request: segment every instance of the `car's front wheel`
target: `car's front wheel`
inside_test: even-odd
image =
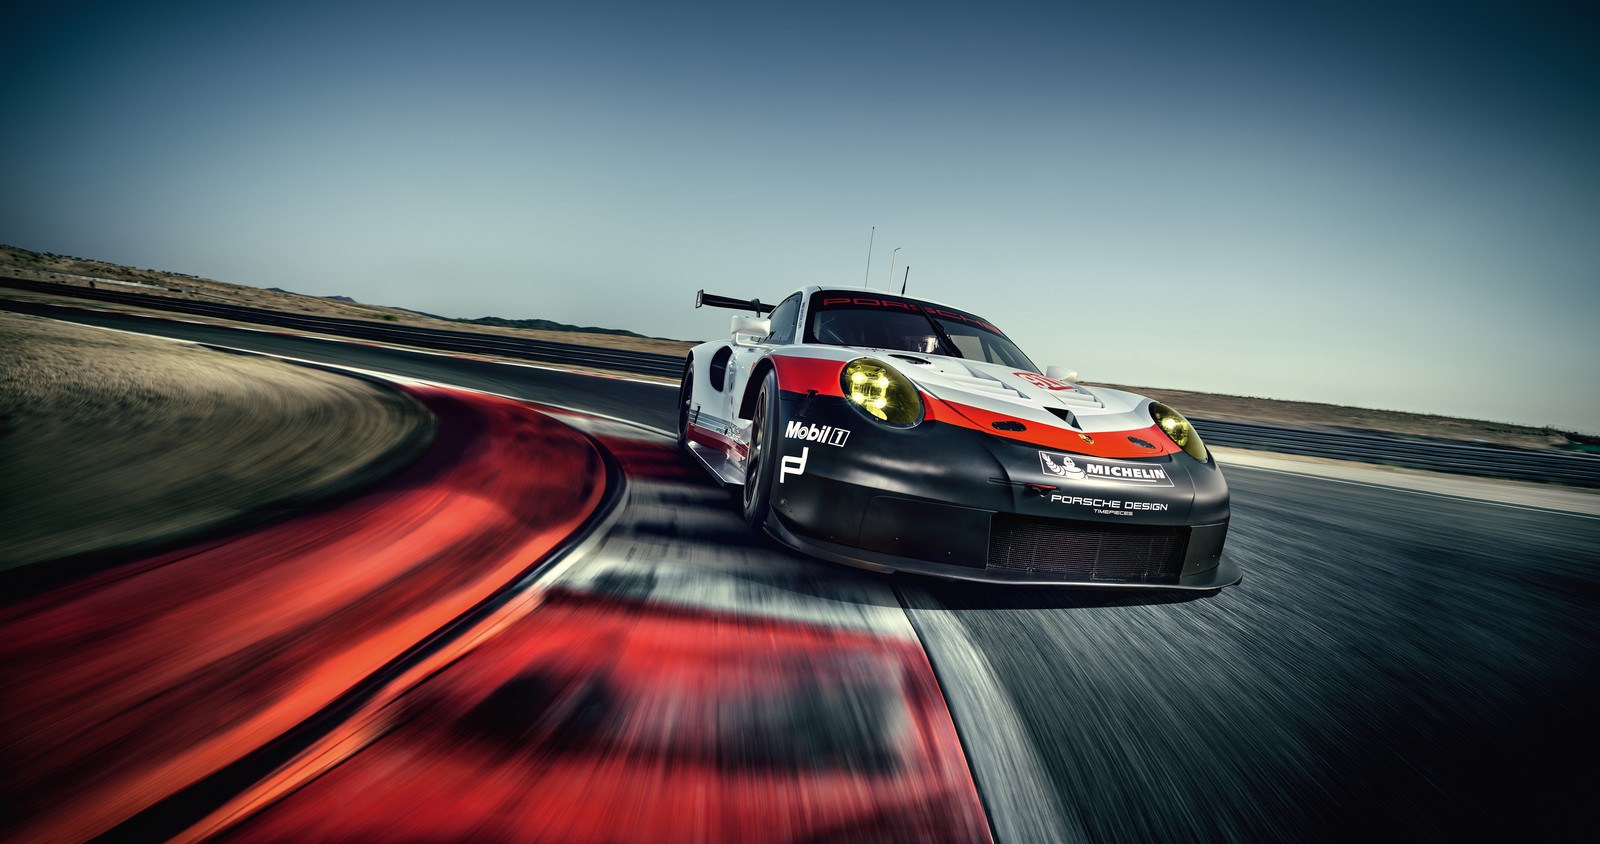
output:
[[[746,473],[742,496],[743,514],[748,524],[759,527],[765,524],[769,510],[773,474],[779,457],[776,445],[777,421],[777,386],[775,373],[769,370],[763,378],[756,402],[746,463]]]

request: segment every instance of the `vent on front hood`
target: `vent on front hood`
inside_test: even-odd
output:
[[[931,365],[931,362],[927,360],[906,355],[892,354],[889,356],[904,361],[919,365]]]
[[[1070,426],[1076,428],[1080,427],[1073,413],[1069,410],[1063,408],[1047,407],[1046,410]]]
[[[1084,408],[1103,408],[1103,404],[1097,397],[1080,387],[1070,391],[1052,391],[1048,394],[1056,400],[1068,406]]]
[[[1022,397],[1022,393],[994,378],[975,374],[965,376],[946,372],[941,374],[949,381],[960,388],[1003,396],[1010,398]]]

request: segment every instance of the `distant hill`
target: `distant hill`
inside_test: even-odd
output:
[[[0,275],[20,274],[43,280],[80,284],[87,280],[158,287],[181,295],[238,305],[338,317],[392,321],[419,318],[494,328],[530,329],[571,334],[587,334],[676,344],[665,348],[653,342],[635,343],[622,341],[621,347],[677,355],[688,342],[654,337],[627,330],[579,326],[541,319],[508,319],[496,317],[458,319],[400,307],[364,304],[346,295],[312,296],[276,287],[263,288],[220,281],[183,273],[136,268],[95,260],[28,250],[0,243]],[[583,339],[574,337],[570,342],[584,343]]]
[[[596,327],[583,327],[542,319],[510,319],[486,316],[472,319],[447,318],[453,321],[487,326],[570,332],[579,332],[634,337],[644,337],[646,336],[627,330]]]

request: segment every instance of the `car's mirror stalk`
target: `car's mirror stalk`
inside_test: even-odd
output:
[[[737,346],[750,346],[761,345],[761,341],[771,333],[771,319],[740,316],[733,316],[730,328],[732,342]]]

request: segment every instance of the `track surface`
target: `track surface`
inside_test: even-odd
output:
[[[1328,840],[1401,836],[1423,839],[1577,837],[1580,807],[1597,786],[1597,665],[1600,520],[1236,468],[1228,470],[1236,510],[1228,550],[1245,565],[1246,582],[1213,598],[958,586],[918,578],[888,577],[927,643],[991,812],[1017,796],[1060,813],[1068,836],[1099,840]],[[673,425],[672,387],[269,334],[95,313],[78,321],[411,375],[617,416],[664,428]],[[1018,727],[1043,767],[1043,784],[1016,780],[978,753],[1006,723]],[[983,677],[992,698],[1013,712],[976,712],[957,689],[970,677]],[[2,307],[41,313],[51,310],[7,302]]]

